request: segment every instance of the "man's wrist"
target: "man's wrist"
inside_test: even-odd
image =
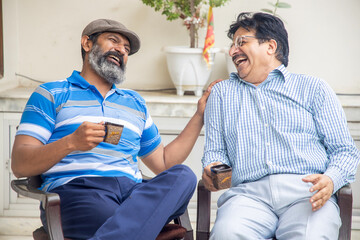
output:
[[[75,145],[73,140],[72,139],[72,134],[70,134],[61,139],[63,142],[65,146],[65,150],[70,153],[71,152],[75,151],[76,149],[76,145]]]
[[[324,174],[325,175],[329,177],[332,180],[333,184],[333,193],[337,192],[342,186],[346,184],[346,183],[342,177],[341,173],[336,169],[334,168],[328,168]]]

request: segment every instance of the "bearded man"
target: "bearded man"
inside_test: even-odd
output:
[[[189,168],[181,164],[188,156],[203,126],[203,112],[212,84],[199,100],[197,110],[184,130],[175,140],[165,147],[161,144],[161,137],[146,107],[144,99],[134,91],[115,87],[125,79],[125,68],[129,56],[137,52],[140,47],[139,37],[119,22],[105,19],[98,19],[88,24],[83,31],[81,40],[83,63],[82,72],[74,71],[71,76],[63,80],[42,84],[32,94],[25,108],[17,133],[12,153],[12,169],[16,177],[27,177],[41,174],[43,179],[42,190],[58,193],[61,199],[61,212],[64,237],[74,239],[133,239],[155,239],[164,225],[184,212],[196,186],[196,177]],[[112,143],[104,142],[106,132],[105,123],[119,124],[122,129],[119,142]],[[137,164],[137,156],[158,176],[148,181],[143,180]],[[41,209],[43,223],[46,229],[45,212]]]

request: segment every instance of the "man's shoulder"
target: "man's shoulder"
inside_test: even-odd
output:
[[[226,93],[231,89],[233,89],[239,87],[239,81],[236,79],[230,77],[229,79],[226,79],[222,81],[215,84],[212,88],[211,93],[215,92],[218,93]]]
[[[301,97],[301,99],[305,101],[308,100],[312,102],[315,99],[322,99],[318,97],[327,95],[328,96],[332,95],[335,96],[333,89],[330,86],[324,79],[312,75],[304,74],[299,74],[291,73],[288,78],[286,84],[287,87],[285,89],[289,90],[294,96]]]
[[[318,77],[312,75],[299,73],[288,73],[290,74],[286,77],[291,81],[298,81],[302,83],[313,83],[317,84],[324,81],[324,80]]]
[[[60,79],[62,80],[58,80],[44,83],[38,86],[38,88],[42,88],[47,90],[50,91],[56,89],[65,88],[69,88],[70,86],[70,84],[68,80],[66,79]]]

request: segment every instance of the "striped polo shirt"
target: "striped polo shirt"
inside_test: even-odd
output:
[[[85,121],[97,123],[104,121],[123,125],[124,128],[118,145],[102,142],[96,147],[88,151],[76,151],[72,152],[42,175],[44,181],[42,189],[47,191],[66,183],[77,177],[92,176],[107,176],[116,177],[125,176],[137,182],[141,182],[142,178],[137,163],[137,157],[145,157],[156,149],[162,140],[157,128],[147,110],[144,99],[136,91],[116,88],[114,84],[111,89],[106,95],[105,100],[95,87],[88,82],[75,70],[68,79],[42,84],[36,89],[29,99],[22,116],[17,135],[29,135],[46,144],[56,141],[72,133]]]
[[[219,161],[232,166],[233,173],[232,186],[245,182],[255,181],[269,174],[308,174],[323,173],[329,176],[334,182],[334,192],[344,185],[354,181],[357,167],[360,159],[360,155],[349,132],[344,112],[335,94],[325,81],[311,76],[291,73],[282,65],[270,73],[265,81],[256,86],[241,79],[237,73],[231,73],[230,78],[215,85],[207,102],[204,119],[205,125],[205,149],[202,161],[204,167],[213,162]]]

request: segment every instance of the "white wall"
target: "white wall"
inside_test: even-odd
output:
[[[128,27],[138,33],[142,40],[142,46],[139,52],[130,58],[128,64],[127,81],[123,86],[128,88],[145,89],[173,88],[167,69],[162,47],[168,45],[188,45],[189,40],[187,31],[179,19],[170,23],[160,13],[145,5],[139,0],[3,0],[4,12],[5,76],[0,81],[0,89],[8,88],[18,82],[25,85],[27,81],[23,78],[15,76],[14,72],[44,81],[50,81],[69,76],[74,68],[80,71],[82,61],[80,55],[80,35],[82,30],[88,22],[97,18],[111,18],[122,22]],[[285,19],[290,41],[290,56],[289,69],[294,72],[310,74],[324,78],[334,89],[338,93],[360,93],[360,75],[358,74],[360,50],[360,0],[285,0],[293,6],[289,9],[281,9],[277,12]],[[230,45],[230,40],[225,36],[229,25],[241,11],[257,11],[267,6],[268,0],[232,0],[226,7],[214,9],[215,33],[215,46],[220,48]],[[227,78],[224,54],[220,53],[216,57],[214,70],[211,78]],[[204,43],[205,28],[200,35],[200,45]]]
[[[15,76],[15,72],[17,72],[18,62],[18,44],[19,46],[18,29],[17,2],[13,1],[3,0],[3,4],[2,8],[3,12],[3,41],[4,47],[3,45],[4,63],[4,75],[2,79],[0,79],[0,91],[5,90],[9,88],[13,88],[17,86],[18,82]]]

